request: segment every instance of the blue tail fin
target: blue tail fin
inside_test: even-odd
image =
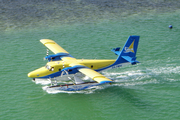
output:
[[[115,48],[114,51],[116,55],[117,53],[118,57],[115,63],[113,64],[117,64],[129,62],[134,65],[135,64],[140,62],[136,61],[136,56],[139,40],[140,36],[129,36],[129,37],[122,50],[123,51],[117,51]]]

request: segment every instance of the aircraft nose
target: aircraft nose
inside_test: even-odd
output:
[[[31,72],[30,74],[29,72],[27,76],[31,78]]]
[[[45,67],[42,67],[33,71],[29,72],[27,76],[31,78],[36,78],[41,77],[47,75],[45,74],[48,70],[47,71]]]
[[[33,78],[36,76],[33,72],[29,72],[31,73],[28,73],[28,77]]]
[[[28,72],[28,77],[32,78],[36,78],[40,76],[39,75],[37,72],[33,71],[29,73]]]

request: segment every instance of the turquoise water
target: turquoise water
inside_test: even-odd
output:
[[[179,40],[180,36],[180,28],[179,15],[180,11],[169,13],[157,14],[153,12],[145,15],[136,14],[122,18],[118,18],[115,20],[107,19],[91,23],[79,23],[70,25],[66,24],[60,26],[44,28],[16,29],[0,32],[0,43],[1,68],[0,111],[0,119],[4,120],[15,119],[29,120],[30,119],[60,119],[64,120],[85,119],[96,119],[100,120],[109,119],[135,120],[144,119],[164,119],[168,120],[171,119],[175,120],[180,118],[180,96],[179,98],[180,84],[180,64],[179,66],[180,54],[179,52],[180,48]],[[104,71],[103,74],[115,80],[116,84],[109,86],[98,87],[91,90],[68,92],[63,92],[61,91],[49,92],[42,89],[45,85],[33,83],[31,79],[27,77],[27,73],[35,69],[45,65],[47,61],[43,61],[43,59],[46,55],[46,48],[38,41],[41,39],[46,38],[54,40],[65,49],[73,56],[77,58],[115,59],[117,57],[110,50],[115,47],[122,47],[129,36],[130,35],[140,35],[140,41],[136,59],[142,63],[132,66],[127,66],[120,68]],[[174,27],[171,31],[168,27],[171,23]]]

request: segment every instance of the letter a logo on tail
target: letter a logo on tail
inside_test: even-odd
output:
[[[132,52],[134,53],[134,41],[136,40],[134,40],[129,47],[125,47],[125,53]]]

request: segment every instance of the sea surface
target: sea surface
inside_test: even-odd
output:
[[[3,120],[87,120],[180,120],[180,32],[180,9],[164,12],[152,9],[143,13],[139,12],[113,18],[108,18],[109,13],[106,13],[106,18],[94,20],[73,21],[73,23],[63,22],[63,24],[53,25],[41,22],[39,26],[25,26],[2,28],[0,32],[0,44],[1,68],[0,77],[1,81],[0,96],[0,119]],[[111,51],[112,48],[119,47],[123,47],[127,39],[131,35],[139,35],[140,39],[137,54],[137,59],[141,63],[134,65],[130,65],[102,72],[102,74],[109,78],[114,79],[116,83],[111,85],[103,86],[99,86],[88,90],[68,92],[64,91],[47,91],[43,89],[47,86],[44,82],[38,83],[34,82],[26,75],[31,71],[45,65],[48,62],[43,60],[46,55],[46,47],[39,42],[40,39],[51,39],[55,41],[73,56],[79,59],[116,59],[117,56]],[[168,28],[169,24],[173,24],[173,29]],[[127,6],[126,10],[129,11]]]

